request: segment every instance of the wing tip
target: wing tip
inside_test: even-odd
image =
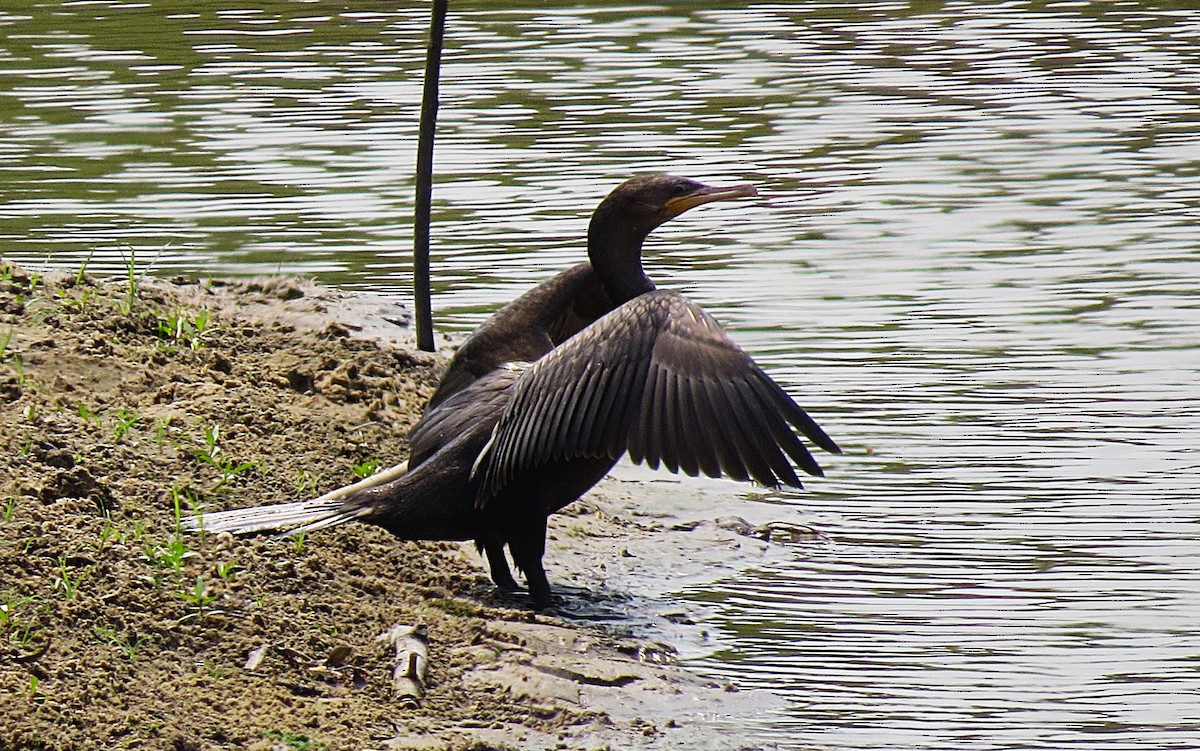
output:
[[[822,441],[815,441],[819,447],[831,454],[836,455],[841,455],[844,453],[842,448],[832,439],[822,431]]]

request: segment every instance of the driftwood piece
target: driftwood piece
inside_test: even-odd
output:
[[[423,695],[428,661],[428,643],[427,628],[423,625],[413,626],[398,624],[381,635],[376,640],[393,645],[395,655],[393,671],[393,683],[396,695],[402,705],[407,708],[417,708],[420,704],[420,700]]]

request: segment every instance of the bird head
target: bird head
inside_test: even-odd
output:
[[[594,230],[600,224],[610,231],[619,226],[621,231],[642,239],[658,226],[692,208],[707,203],[757,195],[755,188],[747,184],[724,187],[709,186],[687,178],[664,174],[655,174],[636,177],[626,181],[613,190],[602,202],[593,215],[592,224]]]

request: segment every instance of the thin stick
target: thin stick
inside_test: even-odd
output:
[[[425,351],[434,351],[434,344],[432,323],[430,269],[430,234],[433,160],[433,146],[436,126],[440,64],[448,0],[433,0],[433,4],[427,52],[422,103],[420,117],[416,170],[416,188],[414,218],[414,277],[415,319],[417,347]]]

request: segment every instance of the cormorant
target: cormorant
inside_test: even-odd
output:
[[[823,473],[792,428],[829,452],[841,453],[836,443],[698,306],[677,293],[657,290],[642,269],[641,247],[649,232],[667,220],[702,203],[754,195],[753,187],[715,188],[672,175],[651,175],[625,181],[594,212],[588,231],[589,263],[576,266],[533,288],[486,321],[458,351],[410,438],[412,453],[408,474],[340,500],[324,499],[204,514],[196,528],[241,533],[273,529],[313,530],[356,520],[380,526],[402,539],[474,540],[487,554],[493,582],[505,589],[517,587],[502,552],[506,544],[526,579],[535,607],[548,608],[552,595],[543,565],[547,517],[575,500],[602,478],[626,451],[634,461],[679,472],[802,487],[791,462],[810,475]]]

